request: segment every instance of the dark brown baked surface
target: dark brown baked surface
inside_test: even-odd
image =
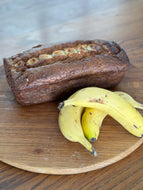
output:
[[[83,87],[92,86],[96,86],[104,88],[110,88],[115,86],[121,81],[125,74],[127,70],[129,64],[129,60],[125,52],[118,44],[114,42],[110,42],[102,40],[91,40],[85,41],[80,40],[73,42],[65,43],[49,46],[51,45],[40,45],[36,46],[29,50],[18,54],[9,58],[4,58],[4,66],[7,79],[8,83],[12,90],[15,95],[16,99],[20,104],[25,105],[36,104],[49,101],[53,101],[58,100],[65,97],[76,90]]]

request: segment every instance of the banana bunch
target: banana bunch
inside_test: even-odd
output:
[[[118,91],[116,92],[111,92],[111,91],[96,87],[88,87],[80,90],[75,93],[69,98],[63,102],[59,104],[60,113],[59,114],[59,126],[61,131],[65,138],[71,141],[80,143],[89,151],[95,156],[98,156],[92,145],[89,141],[94,142],[97,140],[99,135],[101,126],[104,119],[108,114],[117,121],[129,132],[134,135],[138,137],[143,137],[143,118],[139,112],[135,108],[143,109],[143,105],[136,101],[129,95],[126,93]]]

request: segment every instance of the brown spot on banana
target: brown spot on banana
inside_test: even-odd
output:
[[[103,104],[104,104],[104,101],[103,100],[99,98],[99,99],[94,98],[94,99],[89,100],[89,102],[97,102]]]
[[[137,129],[139,128],[135,125],[132,125]]]

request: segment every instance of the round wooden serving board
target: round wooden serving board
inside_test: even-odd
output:
[[[88,152],[82,145],[68,141],[62,135],[58,126],[58,114],[59,112],[57,108],[59,102],[54,102],[31,106],[23,107],[18,104],[15,99],[8,85],[5,77],[4,68],[0,66],[0,159],[1,161],[11,165],[28,171],[50,174],[73,174],[91,171],[107,166],[120,160],[128,155],[143,143],[143,138],[138,138],[130,134],[114,120],[108,116],[104,121],[98,141],[92,144],[99,155],[95,157]],[[132,66],[126,76],[116,90],[121,90],[127,92],[137,100],[140,102],[143,96],[142,91],[143,88],[141,78],[142,78],[143,68],[138,69]],[[139,113],[143,114],[143,112]]]

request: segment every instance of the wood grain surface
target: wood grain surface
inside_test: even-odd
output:
[[[143,48],[143,1],[141,0],[134,1],[122,0],[113,0],[109,1],[103,0],[94,0],[89,1],[79,0],[68,1],[62,0],[44,1],[24,0],[26,1],[12,0],[0,0],[0,27],[1,25],[0,34],[0,60],[1,58],[0,64],[3,65],[2,58],[7,57],[19,52],[30,48],[35,45],[43,43],[56,42],[79,39],[97,39],[116,40],[126,51],[132,64],[132,67],[122,82],[116,89],[121,89],[131,94],[138,101],[143,102]],[[47,175],[28,172],[10,166],[1,162],[0,165],[0,189],[4,189],[11,190],[15,189],[19,190],[42,189],[95,189],[102,190],[115,189],[124,190],[128,189],[137,190],[142,190],[143,184],[143,144],[139,148],[127,157],[116,163],[102,169],[85,173],[74,175]],[[1,89],[2,92],[8,87],[5,85]],[[0,97],[2,99],[11,96],[8,92],[6,97]],[[0,101],[1,108],[2,110],[4,105]],[[41,117],[45,117],[41,112]],[[25,157],[24,151],[22,156]],[[107,120],[107,125],[109,120]]]

